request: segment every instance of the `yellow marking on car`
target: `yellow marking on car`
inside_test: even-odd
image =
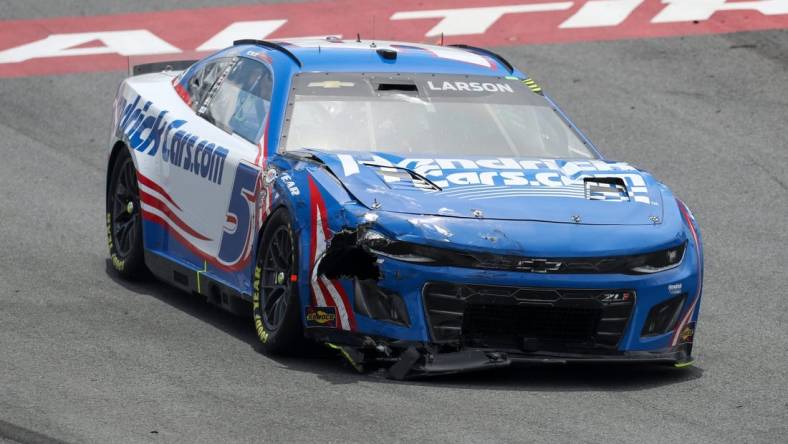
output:
[[[542,93],[542,88],[532,79],[530,77],[526,79],[522,81],[522,82],[532,90],[532,92],[538,93]]]
[[[204,266],[203,270],[199,270],[198,269],[196,278],[197,282],[197,292],[201,294],[201,274],[207,272],[207,261],[204,261]]]
[[[674,367],[679,368],[683,368],[688,367],[694,364],[694,361],[691,360],[686,362],[676,363],[675,362]]]
[[[336,345],[332,343],[326,343],[327,346],[338,351],[342,354],[355,370],[362,374],[364,368],[360,364],[356,363],[348,353],[340,346]]]

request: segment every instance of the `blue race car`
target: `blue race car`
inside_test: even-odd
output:
[[[331,38],[275,42],[246,40],[197,62],[141,65],[120,86],[115,103],[107,186],[107,235],[112,265],[123,277],[155,276],[233,312],[250,314],[265,352],[298,353],[308,340],[328,344],[360,370],[384,367],[394,379],[493,368],[524,362],[657,362],[689,366],[702,289],[703,257],[699,228],[688,208],[651,175],[628,164],[605,159],[535,82],[496,53],[473,47],[342,40]]]

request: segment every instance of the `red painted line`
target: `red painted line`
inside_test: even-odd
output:
[[[268,156],[267,148],[268,142],[268,133],[270,120],[268,115],[266,116],[264,132],[262,138],[262,140],[258,142],[258,151],[257,156],[254,163],[262,169],[264,168],[264,162]],[[264,161],[261,164],[261,158]]]
[[[225,265],[217,261],[215,257],[210,255],[194,245],[188,240],[170,226],[168,222],[157,215],[143,211],[142,214],[143,219],[160,225],[172,238],[194,254],[207,262],[214,267],[221,270],[229,272],[237,272],[242,270],[249,265],[250,256],[247,256],[238,263],[231,266]]]
[[[357,330],[357,326],[355,317],[355,313],[350,303],[349,298],[344,288],[341,284],[339,280],[335,279],[329,281],[334,287],[340,296],[342,304],[344,305],[347,313],[348,321],[350,330],[353,331]]]
[[[192,101],[190,96],[187,90],[180,83],[174,82],[174,85],[176,92],[181,99],[188,105],[186,106],[192,106]],[[173,81],[177,80],[177,76]]]
[[[479,46],[497,46],[663,37],[788,28],[788,5],[785,0],[728,0],[728,6],[739,4],[738,9],[717,11],[709,17],[694,20],[684,17],[669,23],[654,23],[653,19],[668,8],[675,8],[675,2],[667,5],[660,0],[644,0],[625,15],[620,23],[607,23],[602,26],[561,27],[566,21],[579,15],[582,9],[593,3],[587,0],[434,0],[402,0],[395,2],[384,0],[369,0],[362,2],[351,0],[323,0],[315,2],[194,9],[87,17],[68,17],[26,20],[0,21],[0,77],[11,77],[96,71],[126,70],[129,65],[129,57],[115,53],[32,58],[22,61],[8,55],[7,50],[42,40],[54,34],[141,30],[152,34],[177,52],[168,55],[181,56],[192,53],[231,24],[244,21],[279,20],[287,21],[268,35],[246,37],[272,39],[290,37],[340,34],[348,38],[360,33],[363,37],[429,43],[438,43],[439,37],[426,35],[443,20],[440,16],[412,18],[413,11],[521,5],[553,4],[548,11],[507,13],[502,15],[481,31],[460,35],[446,35],[445,44],[463,43]],[[105,41],[89,40],[64,47],[86,51],[104,48]],[[754,9],[742,9],[742,4],[770,3],[765,13]],[[411,13],[404,19],[391,20],[394,13]]]
[[[139,183],[148,187],[160,194],[177,209],[182,212],[182,210],[166,191],[160,186],[152,180],[141,174],[138,170],[137,175]]]
[[[185,232],[197,239],[205,241],[210,241],[211,239],[201,234],[182,221],[166,204],[155,198],[155,197],[140,190],[140,197],[142,202],[163,212],[171,221]]]
[[[317,298],[316,291],[320,291],[319,284],[317,289],[314,287],[314,283],[319,282],[312,279],[313,272],[316,265],[317,241],[317,212],[318,206],[315,200],[319,194],[319,193],[312,177],[309,174],[308,179],[310,198],[310,221],[311,225],[310,234],[310,258],[309,262],[310,266],[308,277],[312,284],[312,295],[311,297],[312,305],[317,305]]]

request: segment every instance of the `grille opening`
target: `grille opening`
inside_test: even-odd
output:
[[[467,306],[465,310],[462,327],[463,334],[469,336],[482,335],[505,336],[513,335],[518,337],[537,338],[548,340],[565,340],[575,342],[583,342],[591,340],[596,330],[600,316],[601,310],[597,308],[559,307],[532,305],[518,305],[514,306],[502,305],[473,304]]]
[[[418,91],[416,84],[410,83],[382,83],[378,85],[377,91],[406,92],[417,93]]]
[[[561,350],[570,349],[580,352],[599,348],[612,349],[616,347],[623,336],[631,315],[636,295],[632,290],[588,290],[514,287],[479,285],[464,285],[445,283],[429,283],[424,287],[423,296],[432,339],[435,343],[523,349],[525,343],[533,344],[541,350]]]

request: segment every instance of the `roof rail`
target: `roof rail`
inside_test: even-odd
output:
[[[273,42],[261,40],[249,39],[243,39],[234,41],[234,46],[243,45],[253,45],[265,47],[272,49],[277,50],[281,52],[293,60],[299,67],[303,67],[302,62],[290,51],[283,46],[279,44]]]
[[[487,49],[472,46],[463,44],[452,44],[446,46],[453,47],[463,49],[473,52],[479,53],[493,57],[499,61],[512,73],[515,71],[513,65],[507,61],[504,57],[494,52]]]

